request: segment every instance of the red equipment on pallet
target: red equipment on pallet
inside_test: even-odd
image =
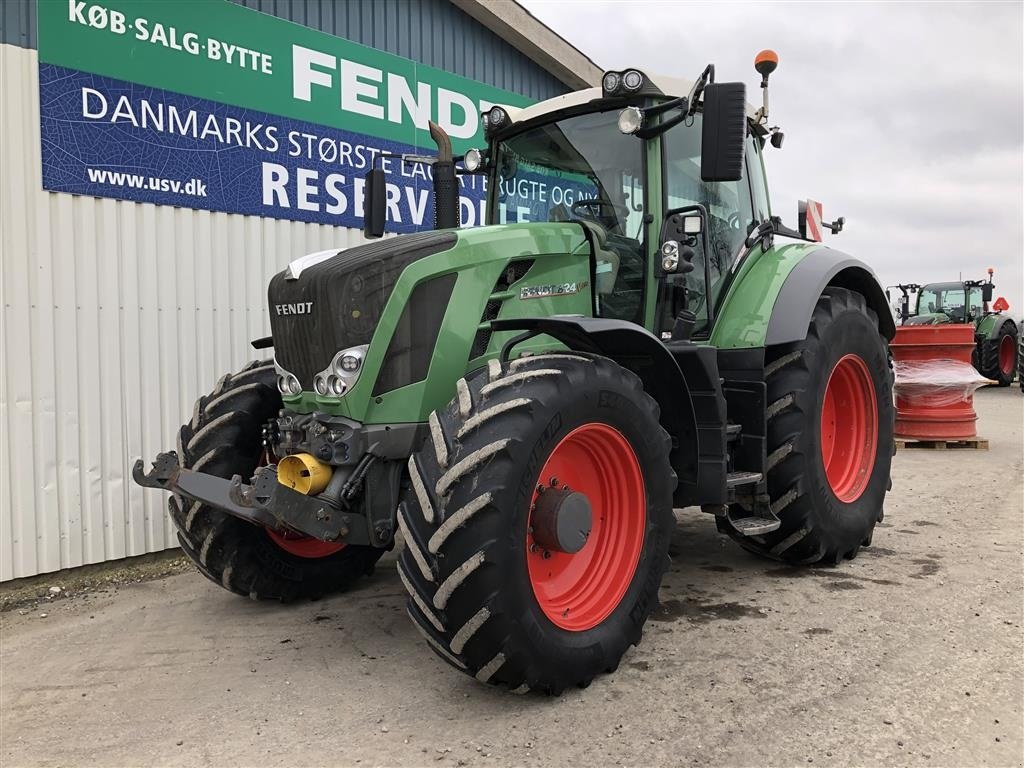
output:
[[[976,347],[973,325],[961,324],[899,326],[890,345],[894,362],[897,415],[895,429],[896,437],[920,440],[956,440],[975,436],[977,415],[973,405],[973,394],[976,389],[990,382],[979,374],[972,365],[972,354]]]

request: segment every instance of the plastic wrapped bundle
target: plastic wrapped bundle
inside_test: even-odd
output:
[[[970,363],[959,360],[934,359],[894,361],[897,416],[895,432],[898,437],[922,440],[964,439],[976,436],[977,415],[973,406],[973,395],[976,389],[990,382],[979,374]]]
[[[921,401],[924,397],[929,405],[941,407],[963,402],[972,402],[974,392],[983,385],[996,383],[980,375],[971,364],[956,360],[946,359],[921,361],[894,361],[895,383],[896,398],[902,397],[914,401]]]
[[[973,391],[988,382],[971,366],[971,355],[975,349],[974,326],[963,324],[943,324],[932,326],[903,326],[897,329],[895,337],[890,344],[894,362],[897,415],[895,429],[897,437],[921,440],[957,440],[976,436],[977,415],[973,406]]]

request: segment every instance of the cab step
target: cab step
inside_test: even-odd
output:
[[[739,534],[747,536],[763,535],[777,530],[781,525],[781,521],[772,513],[768,511],[768,516],[754,515],[749,515],[741,517],[734,515],[730,506],[727,516],[728,521]]]
[[[731,472],[727,474],[726,481],[727,488],[731,489],[747,485],[752,485],[758,483],[762,478],[762,473],[756,472],[748,472],[740,471],[738,472]]]

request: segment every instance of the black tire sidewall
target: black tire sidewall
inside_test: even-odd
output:
[[[1002,369],[1001,352],[1001,347],[1005,338],[1009,337],[1013,339],[1014,352],[1017,352],[1017,329],[1013,322],[1008,319],[1003,321],[995,335],[985,340],[985,344],[990,346],[989,354],[983,357],[983,359],[987,357],[991,367],[989,371],[981,371],[982,375],[998,382],[999,386],[1008,386],[1013,382],[1016,365],[1016,359],[1009,374]]]
[[[435,578],[424,580],[409,549],[424,551],[441,520],[427,521],[414,492],[407,495],[401,513],[414,540],[400,555],[400,568],[428,603],[435,601],[438,588],[474,557],[484,556],[482,563],[438,606],[445,628],[439,632],[411,599],[410,612],[423,631],[445,649],[484,607],[490,615],[457,654],[469,673],[476,674],[504,654],[504,662],[486,679],[516,688],[524,684],[554,694],[574,685],[586,685],[597,675],[614,669],[629,646],[640,642],[643,625],[657,603],[659,583],[668,565],[668,547],[674,525],[671,502],[676,480],[669,461],[671,440],[660,424],[657,403],[645,393],[636,375],[604,357],[572,355],[539,356],[516,366],[466,377],[474,403],[465,413],[455,401],[439,416],[449,441],[456,440],[456,453],[441,467],[429,440],[414,459],[432,496],[440,475],[477,451],[501,443],[502,449],[481,464],[461,474],[446,495],[434,502],[450,516],[488,493],[490,500],[469,522],[453,529],[431,559]],[[617,430],[629,442],[643,474],[646,499],[644,539],[631,581],[613,611],[596,626],[584,631],[563,630],[547,618],[535,595],[528,570],[527,531],[529,508],[542,469],[555,446],[575,428],[597,422]],[[455,438],[468,418],[517,399],[530,403],[501,412],[464,436]],[[487,384],[526,376],[485,394]]]
[[[596,646],[609,649],[638,638],[650,607],[648,603],[656,597],[667,552],[670,532],[659,517],[672,507],[670,477],[666,474],[645,472],[646,519],[644,541],[630,585],[612,613],[597,626],[585,631],[567,631],[555,625],[543,611],[533,591],[528,570],[525,546],[530,502],[544,462],[562,439],[579,426],[597,422],[613,427],[627,439],[641,468],[654,468],[665,462],[665,448],[657,421],[630,399],[631,393],[613,390],[605,380],[600,387],[584,386],[577,388],[575,398],[564,404],[561,410],[542,415],[531,446],[527,439],[513,451],[513,461],[523,467],[509,511],[510,515],[501,565],[515,583],[526,585],[526,589],[509,591],[505,607],[521,630],[538,641],[538,652],[548,665],[571,668],[581,663],[580,651]]]
[[[188,531],[182,512],[191,506],[187,500],[182,511],[178,511],[172,496],[169,506],[183,550],[208,578],[235,593],[257,598],[288,600],[304,597],[314,597],[344,588],[357,578],[370,570],[383,551],[368,547],[348,546],[325,557],[305,558],[286,551],[277,545],[264,528],[245,522],[209,505],[202,505],[192,530]],[[223,389],[201,399],[197,407],[200,413],[198,424],[187,423],[181,428],[183,450],[179,460],[184,468],[190,468],[202,458],[186,449],[192,436],[219,416],[236,412],[243,414],[203,441],[205,453],[216,452],[216,456],[199,470],[227,479],[236,474],[248,479],[254,474],[262,454],[261,430],[263,423],[277,415],[281,407],[281,399],[276,387],[274,368],[266,365],[253,364],[226,381]],[[243,398],[229,399],[221,409],[217,407],[217,397],[253,383],[261,384]],[[212,533],[211,541],[203,556],[205,538]],[[215,410],[205,413],[211,403]],[[224,576],[230,566],[230,576]]]
[[[817,352],[818,360],[811,366],[808,389],[803,394],[803,411],[812,417],[802,436],[805,455],[805,492],[813,496],[812,514],[816,516],[817,529],[829,532],[828,548],[843,551],[860,543],[860,539],[875,523],[888,487],[890,463],[883,454],[893,445],[894,411],[890,381],[892,376],[886,345],[869,317],[853,307],[841,312],[822,331]],[[876,443],[877,451],[868,482],[860,496],[851,502],[840,501],[829,484],[822,455],[821,422],[825,391],[830,377],[838,362],[844,357],[852,354],[860,358],[866,365],[873,384],[878,433]]]

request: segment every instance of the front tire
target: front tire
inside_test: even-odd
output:
[[[795,564],[834,563],[856,555],[860,547],[870,543],[875,524],[882,519],[884,496],[889,486],[894,440],[893,377],[886,340],[879,332],[878,319],[861,294],[831,286],[819,297],[804,341],[771,349],[766,367],[768,440],[767,477],[772,510],[783,524],[772,534],[745,538],[724,522],[725,530],[743,547],[758,554]]]
[[[430,417],[431,437],[409,463],[411,487],[399,507],[399,525],[406,543],[397,567],[409,594],[408,612],[434,651],[450,664],[484,682],[524,691],[532,688],[556,695],[569,686],[585,686],[599,673],[614,670],[628,647],[639,642],[644,623],[656,604],[674,521],[671,507],[675,478],[669,463],[670,439],[659,423],[657,405],[643,390],[638,377],[608,359],[570,353],[523,358],[501,365],[494,360],[486,371],[458,382],[456,399]],[[576,553],[544,544],[537,508],[576,493],[585,496],[592,512],[592,528]]]
[[[209,505],[172,495],[168,507],[183,551],[206,577],[231,592],[257,599],[290,600],[313,597],[345,589],[371,570],[384,550],[366,546],[339,546],[312,539],[277,533],[249,523]],[[274,365],[270,362],[255,361],[236,374],[225,375],[210,395],[201,397],[196,403],[191,421],[180,428],[178,451],[180,466],[225,478],[238,474],[244,478],[252,477],[263,456],[261,425],[278,415],[282,402],[276,386]]]

